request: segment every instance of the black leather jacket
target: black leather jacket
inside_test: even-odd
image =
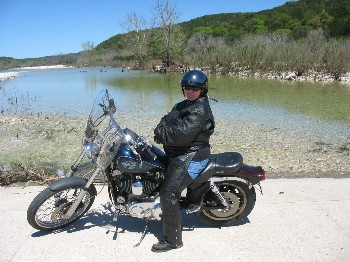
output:
[[[204,96],[194,101],[185,100],[175,105],[169,114],[163,117],[160,122],[154,130],[155,138],[155,142],[162,144],[166,153],[171,157],[193,152],[197,152],[193,160],[201,160],[209,157],[210,153],[209,137],[213,134],[215,125],[214,119],[207,96]]]

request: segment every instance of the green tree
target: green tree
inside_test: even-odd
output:
[[[272,13],[269,17],[265,23],[266,25],[270,30],[270,31],[274,31],[278,29],[288,28],[287,27],[287,26],[289,22],[292,18],[290,15],[284,13],[276,12],[277,11],[273,12]]]
[[[213,35],[216,36],[227,36],[228,34],[228,28],[223,26],[224,25],[220,25],[216,27],[215,27],[212,32]]]
[[[329,26],[331,36],[350,35],[350,5],[349,0],[337,0],[335,1],[330,1],[328,2],[329,6],[329,14],[334,17]]]
[[[246,32],[249,33],[264,33],[268,31],[268,28],[265,26],[264,21],[264,20],[258,17],[254,17],[256,18],[253,18],[244,23],[244,27]]]
[[[211,27],[205,26],[198,26],[200,27],[196,27],[194,31],[195,34],[199,33],[200,34],[204,34],[208,35],[213,34],[213,31]]]
[[[301,26],[301,21],[299,19],[295,18],[290,20],[289,20],[287,24],[287,27],[285,27],[291,30],[295,30],[294,29]]]

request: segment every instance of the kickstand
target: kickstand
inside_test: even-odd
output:
[[[134,245],[134,247],[138,247],[141,243],[145,237],[146,236],[149,223],[149,220],[147,220],[146,223],[145,228],[140,239],[138,243]]]
[[[120,212],[119,211],[115,211],[113,215],[113,221],[116,222],[118,221],[119,214]]]

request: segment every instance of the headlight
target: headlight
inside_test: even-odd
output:
[[[95,157],[99,155],[100,150],[99,146],[95,143],[85,143],[84,146],[86,149],[86,154],[89,159],[95,159]]]
[[[132,140],[132,137],[128,134],[125,135],[125,140],[128,142]]]

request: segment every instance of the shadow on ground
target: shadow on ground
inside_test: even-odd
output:
[[[71,225],[61,229],[53,231],[38,231],[33,233],[31,237],[43,237],[50,234],[71,233],[77,232],[83,230],[88,230],[94,227],[106,228],[106,234],[111,234],[113,240],[117,240],[120,235],[129,232],[140,233],[140,240],[146,227],[147,221],[126,216],[119,216],[117,221],[113,221],[113,214],[110,209],[110,205],[106,204],[90,211]],[[212,227],[203,223],[193,214],[187,214],[183,209],[182,216],[182,221],[183,231],[192,231],[198,228],[210,228]],[[162,221],[150,220],[147,229],[147,234],[153,234],[159,240],[163,238]],[[239,224],[237,226],[249,223],[249,219],[247,218]]]

